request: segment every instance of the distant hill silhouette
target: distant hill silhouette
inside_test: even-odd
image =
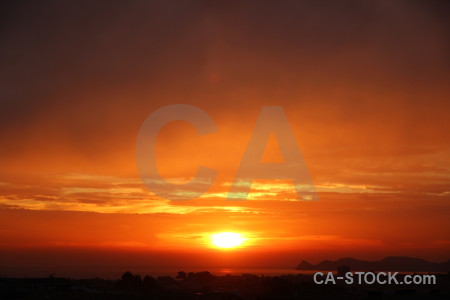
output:
[[[298,270],[315,270],[332,271],[336,270],[338,266],[349,266],[352,271],[393,271],[416,272],[446,272],[450,271],[450,260],[442,263],[438,263],[430,262],[424,259],[398,256],[390,256],[378,261],[367,261],[350,258],[344,258],[333,261],[325,260],[315,265],[303,260],[296,268]]]

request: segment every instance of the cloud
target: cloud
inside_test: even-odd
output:
[[[234,228],[275,236],[308,237],[337,237],[349,241],[413,242],[448,241],[449,157],[449,34],[448,4],[443,1],[336,1],[325,4],[320,1],[156,1],[122,2],[46,1],[4,4],[0,56],[0,194],[2,242],[13,244],[62,243],[152,245],[160,242],[153,232],[169,236]],[[290,183],[255,181],[248,201],[230,203],[224,200],[246,147],[259,112],[264,105],[283,106],[320,197],[317,202],[296,201]],[[174,203],[156,197],[140,182],[136,169],[136,138],[141,124],[149,114],[162,106],[176,103],[193,104],[209,113],[219,129],[212,135],[200,136],[183,122],[169,124],[159,133],[157,147],[158,167],[168,180],[191,178],[200,164],[218,170],[217,182],[205,196],[195,200]],[[57,231],[64,226],[73,236]]]
[[[313,1],[284,1],[278,4],[267,1],[233,2],[228,4],[184,1],[134,1],[126,4],[65,2],[57,3],[45,1],[28,5],[11,4],[2,35],[2,58],[6,63],[0,74],[3,83],[0,105],[0,129],[1,151],[4,168],[21,171],[28,166],[38,169],[55,169],[98,173],[112,165],[130,172],[135,138],[140,124],[148,114],[163,105],[182,102],[200,106],[216,117],[233,117],[222,126],[231,126],[242,113],[245,127],[249,117],[257,113],[261,105],[283,105],[295,119],[295,127],[303,136],[308,152],[328,151],[327,156],[338,152],[351,157],[363,145],[362,154],[385,152],[411,152],[416,147],[448,147],[442,128],[446,128],[448,61],[447,19],[443,17],[437,4],[401,2],[387,5],[383,1],[367,2],[346,1],[325,6]],[[212,74],[219,74],[220,80],[212,85],[208,78]]]

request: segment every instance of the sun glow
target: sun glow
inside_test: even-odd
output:
[[[220,232],[222,233],[217,233],[212,235],[212,244],[217,247],[222,248],[233,248],[241,245],[245,242],[246,238],[242,237],[242,235],[238,233],[230,232]]]

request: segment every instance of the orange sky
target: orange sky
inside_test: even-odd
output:
[[[80,264],[252,266],[295,266],[301,259],[318,260],[352,256],[365,259],[377,259],[389,255],[409,255],[439,261],[450,258],[450,188],[449,55],[448,22],[437,4],[375,1],[371,4],[332,4],[327,8],[311,1],[278,4],[267,2],[219,4],[152,1],[118,5],[42,3],[31,7],[11,6],[2,37],[2,78],[0,124],[0,266],[68,266]],[[292,183],[285,180],[256,180],[247,201],[230,202],[225,200],[259,113],[264,104],[284,107],[321,201],[308,202],[296,200]],[[209,113],[218,127],[215,134],[201,136],[186,122],[172,122],[162,129],[157,144],[158,165],[163,176],[176,182],[193,176],[199,164],[219,171],[212,189],[197,200],[174,202],[159,198],[146,188],[136,171],[136,137],[145,118],[161,106],[180,103],[194,105]],[[211,247],[209,235],[223,231],[237,231],[249,238],[240,249],[222,251]],[[264,160],[280,161],[276,143],[270,142]]]

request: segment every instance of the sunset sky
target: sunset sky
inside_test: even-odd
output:
[[[449,2],[436,1],[160,1],[38,1],[2,3],[0,93],[0,277],[4,268],[45,268],[49,270],[69,270],[77,266],[238,266],[295,267],[303,258],[312,262],[349,256],[361,259],[379,259],[389,255],[404,255],[442,261],[450,259],[450,65]],[[319,201],[298,201],[291,180],[255,180],[247,201],[225,201],[262,106],[283,106],[320,199]],[[136,168],[136,142],[141,124],[153,111],[170,104],[191,104],[207,112],[216,124],[217,132],[201,136],[190,123],[175,120],[163,128],[158,137],[156,151],[159,170],[169,182],[182,183],[193,177],[200,164],[216,170],[218,175],[211,189],[197,200],[172,201],[157,197],[143,183]],[[211,234],[235,231],[247,239],[234,249],[221,249],[211,244]],[[283,162],[275,139],[269,140],[263,162]]]

